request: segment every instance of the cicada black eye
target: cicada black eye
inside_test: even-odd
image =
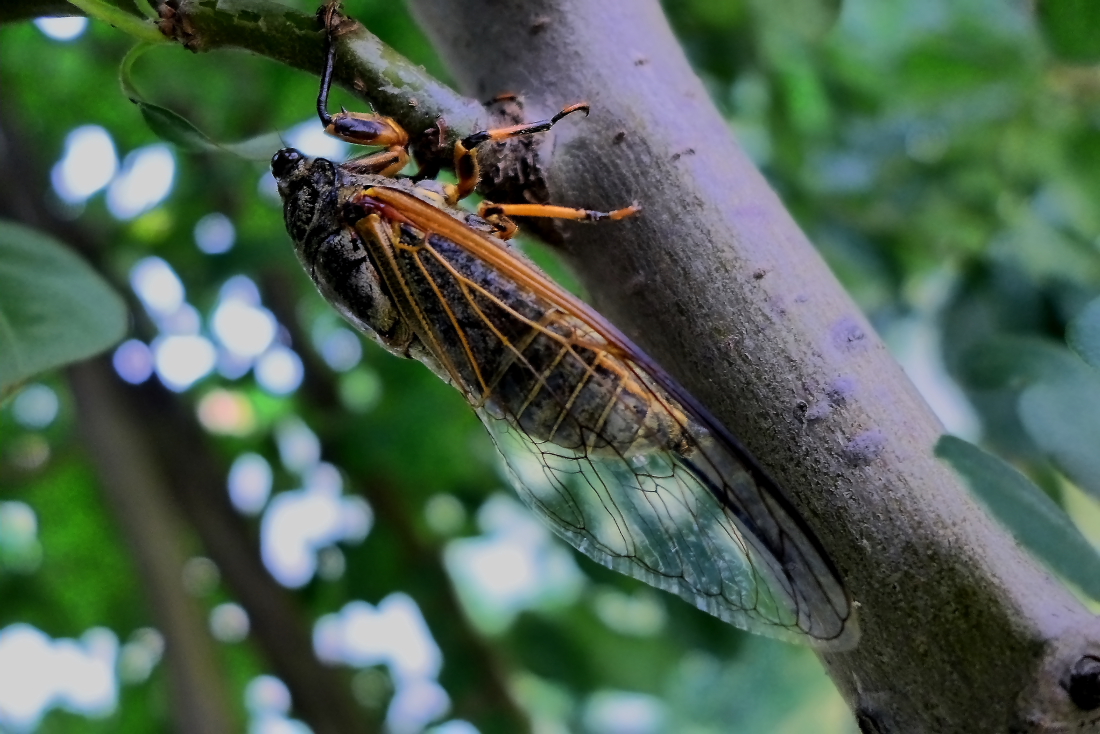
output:
[[[296,169],[304,157],[299,151],[293,148],[285,148],[278,151],[273,157],[271,163],[272,172],[275,178],[280,180],[285,178]]]

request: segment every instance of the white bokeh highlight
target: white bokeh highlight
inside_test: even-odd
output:
[[[185,390],[212,371],[216,363],[216,351],[212,342],[204,337],[191,335],[174,335],[165,337],[158,337],[152,345],[156,373],[163,384],[171,390],[179,392]]]
[[[321,447],[319,438],[300,418],[290,417],[284,419],[277,424],[275,430],[275,438],[281,462],[287,470],[301,474],[305,474],[314,468],[320,461]]]
[[[501,632],[511,624],[517,614],[523,610],[569,604],[577,599],[585,583],[585,578],[568,549],[554,539],[550,532],[516,501],[504,495],[494,495],[478,511],[478,523],[483,535],[477,537],[456,539],[447,544],[444,556],[445,563],[472,618],[478,626],[490,633]]]
[[[382,600],[376,607],[364,601],[351,601],[338,613],[324,616],[317,621],[314,630],[314,647],[320,659],[329,663],[341,663],[354,667],[386,666],[394,683],[394,695],[387,712],[386,724],[388,731],[398,734],[418,734],[432,721],[442,717],[450,708],[450,699],[437,681],[443,663],[442,654],[415,602],[405,594],[394,593]]]
[[[88,18],[77,16],[67,17],[42,17],[34,20],[35,26],[45,35],[53,40],[64,42],[72,41],[83,35],[88,26]]]
[[[299,387],[304,377],[304,366],[300,357],[292,349],[276,344],[265,352],[257,359],[254,369],[254,373],[258,384],[266,391],[274,395],[286,395],[291,393]]]
[[[266,351],[272,344],[276,336],[277,323],[274,317],[268,310],[257,307],[236,297],[222,299],[215,309],[211,323],[213,332],[221,344],[237,356],[248,359],[257,357]]]
[[[104,128],[94,125],[86,125],[74,129],[66,137],[62,159],[51,169],[51,180],[54,190],[62,201],[72,205],[80,204],[112,181],[118,169],[118,160],[114,142]]]
[[[235,459],[230,469],[228,480],[228,490],[231,502],[237,510],[246,515],[255,515],[262,511],[270,496],[273,482],[273,473],[270,465],[265,458],[255,453],[245,453]]]
[[[160,257],[151,256],[139,260],[130,270],[130,285],[148,312],[155,318],[168,316],[176,312],[184,304],[185,290],[182,281],[168,263]]]
[[[17,623],[0,630],[0,727],[16,732],[28,732],[34,729],[44,714],[51,708],[61,708],[87,716],[97,717],[109,715],[117,705],[118,689],[115,667],[119,644],[113,632],[103,628],[91,628],[79,640],[53,639],[28,624]]]
[[[586,703],[582,718],[585,731],[607,734],[658,734],[665,731],[667,712],[665,705],[660,699],[646,694],[616,691],[601,691],[592,695]]]
[[[280,679],[267,675],[255,677],[245,688],[245,703],[250,715],[248,734],[311,734],[311,730],[301,722],[286,717],[291,705],[291,696],[287,687]]]
[[[107,194],[108,209],[118,220],[129,220],[159,204],[171,191],[175,175],[175,158],[167,145],[158,143],[138,149],[127,155],[120,173],[111,182]]]
[[[373,516],[369,506],[360,497],[343,497],[339,472],[329,464],[319,464],[307,475],[304,488],[280,493],[270,501],[261,521],[261,552],[265,565],[279,583],[290,588],[298,588],[309,582],[318,571],[320,551],[339,542],[357,543],[365,539],[373,523]]]
[[[235,227],[229,217],[219,212],[215,212],[202,217],[196,224],[193,231],[194,239],[199,250],[207,254],[222,254],[229,251],[233,247],[236,237]]]
[[[306,156],[324,158],[337,162],[343,160],[349,148],[348,144],[331,136],[327,135],[322,127],[318,125],[315,119],[298,124],[286,131],[284,138],[289,146],[297,149]]]
[[[57,394],[49,387],[39,383],[35,383],[23,388],[14,399],[12,405],[12,412],[16,422],[26,428],[33,429],[43,429],[50,425],[58,415],[60,404]]]

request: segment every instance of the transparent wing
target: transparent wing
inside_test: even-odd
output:
[[[586,444],[569,448],[531,436],[514,416],[495,415],[484,409],[478,413],[494,439],[520,497],[571,545],[601,564],[678,595],[704,611],[750,631],[826,648],[843,649],[855,644],[857,633],[843,586],[802,525],[788,512],[786,502],[769,496],[723,445],[703,428],[686,418],[681,452],[649,446],[635,454],[589,438]],[[668,403],[672,399],[655,385],[653,400]]]
[[[494,438],[522,499],[568,542],[598,562],[680,596],[713,615],[752,631],[835,649],[851,647],[858,637],[852,606],[839,577],[812,534],[773,480],[718,422],[655,363],[588,306],[562,293],[538,271],[465,230],[448,231],[448,238],[404,226],[398,240],[381,231],[374,239],[392,248],[395,289],[437,369],[465,394]]]

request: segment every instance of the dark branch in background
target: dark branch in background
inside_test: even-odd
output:
[[[141,427],[153,442],[155,455],[169,473],[171,489],[235,597],[248,612],[253,633],[279,677],[292,692],[297,713],[319,734],[348,734],[368,731],[365,712],[352,700],[348,677],[320,663],[313,652],[311,628],[290,593],[276,583],[264,566],[258,552],[258,543],[246,524],[229,503],[225,485],[228,469],[217,459],[191,410],[183,401],[152,380],[139,387],[129,388],[119,397],[140,410],[145,419]]]
[[[1041,730],[1042,725],[1088,726],[1088,715],[1071,705],[1057,675],[1100,644],[1100,626],[1060,584],[1040,569],[975,504],[957,478],[932,453],[942,428],[751,163],[735,143],[672,35],[656,0],[550,0],[537,4],[474,0],[413,0],[412,5],[466,92],[481,99],[506,91],[523,92],[534,117],[580,98],[593,104],[589,120],[557,127],[553,159],[532,177],[544,179],[556,203],[606,209],[640,200],[644,215],[612,226],[562,225],[562,247],[601,308],[716,412],[775,473],[821,538],[861,606],[863,641],[853,652],[824,656],[831,674],[865,726],[884,732]],[[319,36],[305,46],[306,25],[289,34],[286,20],[273,16],[261,45],[254,37],[258,22],[198,27],[213,16],[196,3],[182,2],[168,20],[203,41],[203,48],[239,45],[314,71],[319,68]],[[401,106],[401,87],[384,78],[377,108],[418,133],[435,113],[454,127],[473,107],[448,91],[429,101],[424,83]],[[343,81],[373,100],[376,94],[353,83],[372,79],[369,67],[392,68],[393,57],[344,46],[340,66]],[[427,114],[414,123],[407,119],[410,109]]]
[[[226,687],[213,640],[208,632],[202,608],[182,587],[183,567],[187,559],[185,526],[170,494],[163,467],[153,457],[141,421],[117,394],[119,388],[108,361],[96,360],[69,368],[69,379],[76,401],[80,432],[101,481],[102,492],[135,559],[156,627],[164,634],[174,729],[181,734],[229,734],[240,729],[241,722],[234,722],[226,698]]]

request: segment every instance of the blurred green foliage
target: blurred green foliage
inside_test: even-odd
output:
[[[981,0],[876,2],[872,0],[666,0],[665,9],[688,54],[739,137],[843,282],[915,375],[953,430],[983,434],[986,443],[1031,475],[1095,542],[1100,536],[1100,512],[1077,488],[1096,491],[1090,462],[1100,431],[1078,399],[1100,402],[1096,372],[1064,345],[1065,326],[1100,290],[1100,68],[1060,60],[1090,60],[1093,53],[1061,30],[1093,12],[1088,2],[1040,2],[1038,17],[1024,4]],[[346,571],[308,584],[296,596],[313,619],[358,598],[373,603],[398,590],[415,598],[444,654],[442,682],[456,701],[465,695],[464,624],[449,616],[444,583],[421,569],[438,560],[448,539],[476,535],[479,508],[504,486],[486,435],[459,396],[420,366],[401,362],[367,344],[363,361],[347,373],[322,375],[337,391],[334,405],[306,387],[286,397],[267,394],[252,378],[206,377],[182,397],[193,408],[218,387],[244,398],[255,420],[241,435],[216,434],[213,449],[225,467],[242,451],[257,452],[275,466],[275,492],[296,489],[301,479],[281,465],[273,430],[286,417],[299,416],[323,438],[325,459],[342,469],[350,492],[388,500],[377,516],[407,518],[407,529],[378,521],[365,542],[341,546]],[[574,731],[625,731],[600,722],[597,705],[609,690],[645,694],[657,703],[661,731],[852,732],[854,723],[810,652],[744,635],[670,597],[657,595],[576,555],[587,582],[578,596],[526,610],[485,643],[535,720]],[[266,165],[219,152],[177,152],[174,189],[163,203],[127,222],[110,215],[102,193],[75,207],[48,193],[37,204],[72,231],[74,241],[122,291],[135,262],[154,254],[180,274],[190,302],[208,319],[224,283],[239,273],[252,277],[310,367],[323,366],[318,345],[340,322],[301,274],[283,229],[279,204],[261,190]],[[36,513],[39,561],[0,562],[0,628],[27,621],[54,637],[78,637],[91,627],[107,627],[123,642],[154,622],[76,430],[72,399],[62,373],[40,378],[61,397],[58,417],[41,427],[20,419],[11,399],[0,410],[0,502],[23,502]],[[81,124],[105,127],[122,156],[158,140],[120,89],[117,68],[134,40],[99,22],[73,43],[52,41],[28,22],[0,26],[0,128],[3,144],[27,158],[44,180],[64,149],[66,135]],[[166,44],[135,61],[131,81],[149,104],[182,116],[216,140],[238,142],[312,120],[317,79],[259,57],[233,51],[196,55]],[[97,720],[53,710],[39,727],[40,732],[153,731],[167,726],[167,694],[163,663],[148,677],[123,684],[116,712]],[[444,80],[446,70],[399,3],[348,0],[346,9],[385,41]],[[234,706],[243,707],[243,685],[265,669],[262,652],[245,642],[225,644],[223,660]],[[225,254],[207,255],[194,245],[195,223],[217,211],[236,227],[236,244]],[[388,693],[368,669],[352,679],[359,699],[375,720],[382,718]],[[1075,350],[1096,364],[1095,305],[1075,328]],[[659,620],[640,632],[606,610],[609,603]],[[156,330],[137,308],[132,336],[149,341]],[[200,597],[207,610],[232,597],[222,585]],[[467,709],[468,719],[488,732],[490,715]],[[338,92],[332,104],[358,105]]]

